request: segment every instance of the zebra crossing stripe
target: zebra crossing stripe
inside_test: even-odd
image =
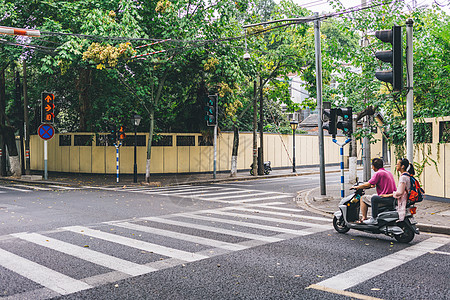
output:
[[[319,232],[316,230],[305,229],[299,230],[289,229],[273,226],[264,225],[253,223],[239,221],[227,219],[218,218],[214,217],[203,216],[194,214],[185,213],[178,216],[194,219],[215,222],[224,223],[234,225],[259,229],[269,231],[284,233],[301,236],[307,235]],[[321,228],[321,231],[326,230]]]
[[[72,278],[41,265],[4,250],[0,248],[0,265],[18,274],[43,286],[62,295],[65,295],[92,288],[93,287],[81,281]]]
[[[66,190],[76,190],[80,188],[74,187],[63,186],[53,185],[48,185],[49,187],[61,189]]]
[[[231,201],[233,203],[245,203],[249,202],[265,200],[278,199],[284,199],[292,197],[293,196],[283,195],[279,195],[277,196],[264,197],[256,198],[250,198],[241,200]]]
[[[215,189],[219,189],[216,187],[202,187],[198,188],[198,187],[192,187],[188,188],[176,189],[170,188],[162,190],[152,191],[147,192],[147,193],[156,194],[166,193],[169,194],[175,194],[181,192],[195,192],[201,190],[206,190]]]
[[[50,191],[52,190],[51,188],[47,188],[30,185],[32,186],[30,186],[19,184],[14,184],[14,186],[22,187],[24,188],[28,188],[36,190]]]
[[[276,210],[286,211],[299,212],[304,212],[304,210],[303,209],[299,209],[284,207],[280,207],[272,206],[264,204],[262,204],[258,207],[264,208]]]
[[[16,234],[10,234],[13,236],[29,242],[67,254],[108,268],[117,271],[134,276],[145,274],[156,270],[156,269],[143,265],[141,265],[111,256],[85,248],[51,238],[35,233],[27,234],[29,233],[18,233]]]
[[[314,228],[327,230],[331,229],[329,225],[325,225],[305,222],[299,221],[290,220],[274,218],[254,215],[227,212],[220,209],[216,209],[218,210],[213,210],[207,211],[210,213],[235,217],[260,220],[270,222],[288,224],[301,226]],[[326,221],[330,221],[329,219]]]
[[[325,221],[329,222],[330,220],[329,218],[317,217],[305,215],[292,214],[286,213],[277,212],[262,210],[243,208],[245,207],[234,207],[236,208],[232,208],[232,210],[238,210],[248,212],[260,213],[269,214],[285,217],[291,217],[307,219],[319,221]]]
[[[247,249],[248,247],[240,245],[201,237],[182,233],[145,226],[125,222],[121,223],[113,223],[112,225],[133,230],[164,236],[172,238],[205,245],[235,251]]]
[[[217,197],[208,198],[213,194],[208,194],[202,197],[209,197],[206,199],[213,200],[217,200],[233,198],[233,199],[236,198],[248,197],[266,195],[272,194],[274,193],[267,192],[263,192],[261,193],[248,193],[241,195],[237,195],[229,196],[229,193],[220,193],[225,196]],[[243,192],[245,191],[241,191],[241,193]],[[220,195],[219,193],[218,195]]]
[[[32,190],[26,189],[20,189],[8,186],[2,186],[2,188],[10,190],[18,191],[23,192],[32,192]]]
[[[160,223],[178,226],[190,228],[207,231],[228,235],[246,238],[246,239],[257,240],[273,243],[271,242],[278,242],[283,240],[283,239],[272,237],[259,235],[248,233],[231,230],[224,229],[216,227],[208,226],[197,224],[193,224],[185,222],[155,217],[146,217],[141,219]]]
[[[71,226],[69,227],[63,227],[63,229],[69,231],[85,235],[119,244],[138,249],[155,253],[166,256],[171,257],[190,262],[208,258],[208,256],[202,255],[197,254],[175,249],[166,247],[159,245],[146,242],[125,237],[92,229],[86,227],[78,226]]]

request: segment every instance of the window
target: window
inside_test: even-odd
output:
[[[195,136],[177,136],[177,146],[195,146]]]
[[[74,146],[92,146],[93,136],[94,135],[74,135]]]
[[[413,135],[414,135],[413,139],[414,143],[432,143],[433,134],[432,129],[432,123],[415,123],[413,127]]]
[[[135,141],[135,137],[134,134],[127,135],[125,139],[122,142],[122,146],[134,146]],[[146,136],[144,135],[138,135],[136,136],[137,142],[137,146],[146,146]],[[153,146],[153,143],[152,144]]]
[[[72,145],[71,140],[71,135],[59,135],[59,146],[70,146]]]
[[[450,143],[450,121],[441,121],[439,124],[439,142],[442,143]]]
[[[153,137],[152,146],[173,146],[173,140],[171,135],[157,135]]]

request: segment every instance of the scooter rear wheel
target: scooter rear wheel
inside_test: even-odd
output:
[[[349,231],[350,229],[345,223],[345,222],[342,216],[339,219],[335,216],[334,215],[333,222],[333,226],[338,233],[345,233]]]
[[[394,237],[398,242],[403,243],[408,243],[412,241],[414,239],[415,233],[412,229],[403,222],[404,223],[399,224],[399,227],[405,232],[402,234],[398,235],[394,235]]]

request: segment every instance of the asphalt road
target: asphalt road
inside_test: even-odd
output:
[[[120,188],[114,187],[70,189],[54,186],[37,186],[0,183],[0,295],[8,299],[290,299],[427,299],[450,299],[448,280],[450,276],[450,237],[422,233],[409,244],[400,244],[388,237],[351,231],[346,234],[337,234],[332,227],[331,220],[300,209],[293,200],[297,191],[317,187],[319,183],[318,175],[305,176],[233,182],[220,184],[158,188],[130,187]],[[327,183],[339,183],[339,174],[327,174]]]

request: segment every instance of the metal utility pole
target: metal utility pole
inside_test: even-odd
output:
[[[325,170],[324,147],[323,120],[322,93],[322,74],[321,53],[320,30],[320,23],[319,19],[314,21],[315,45],[316,71],[317,100],[318,114],[319,114],[318,121],[319,150],[320,166],[320,183],[321,195],[326,195],[325,176]],[[316,18],[319,13],[315,13]]]
[[[254,176],[256,176],[258,171],[258,157],[257,136],[257,107],[257,83],[255,79],[254,81],[254,85],[253,104],[253,158],[252,171]]]
[[[30,175],[30,144],[29,123],[28,105],[27,86],[27,78],[26,61],[24,58],[23,63],[23,86],[24,108],[24,128],[25,150],[25,173],[26,175]]]
[[[407,158],[412,164],[414,158],[413,135],[413,23],[414,23],[412,19],[408,19],[406,23],[407,45],[406,53],[407,65],[407,85],[406,108],[406,142]]]
[[[263,80],[261,76],[260,79],[260,128],[260,147],[258,153],[259,157],[258,174],[259,175],[264,175],[264,163],[263,142],[263,133],[264,123],[263,102]]]

